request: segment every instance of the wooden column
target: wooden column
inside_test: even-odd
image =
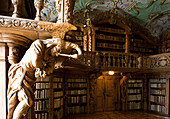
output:
[[[8,64],[7,60],[8,52],[8,48],[6,43],[0,43],[0,119],[6,119],[7,113],[7,85],[8,79],[7,75],[8,69]],[[1,33],[0,35],[0,40],[1,38]]]
[[[143,96],[142,95],[143,99],[142,104],[142,109],[145,111],[147,111],[147,106],[148,102],[147,104],[148,99],[147,101],[148,89],[147,91],[148,87],[148,82],[147,84],[148,81],[146,75],[147,74],[144,74],[143,85],[143,94],[142,92]]]
[[[169,88],[170,90],[169,85],[169,81],[170,75],[167,75],[165,76],[166,80],[166,91],[165,104],[165,114],[169,114],[169,90],[170,92]]]
[[[87,38],[88,40],[87,34],[87,30],[86,29],[82,32],[84,32],[83,35],[84,33],[83,40],[84,40],[83,45],[83,50],[86,51],[87,51]]]
[[[126,31],[125,38],[125,53],[130,53],[129,40],[129,35]]]
[[[95,49],[95,35],[96,29],[92,28],[92,50],[94,53]]]
[[[55,76],[51,75],[49,81],[50,85],[49,94],[49,116],[48,114],[49,119],[53,119],[53,111],[54,103],[53,105],[54,99],[53,98],[54,94],[53,89],[53,77]]]

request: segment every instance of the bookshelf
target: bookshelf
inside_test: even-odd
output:
[[[35,85],[36,89],[35,94],[34,92],[35,96],[35,100],[34,105],[35,115],[36,119],[48,119],[49,111],[49,97],[50,91],[49,93],[50,86],[49,81],[50,77],[48,76],[45,78],[37,78]]]
[[[142,108],[142,102],[143,98],[142,100],[143,92],[143,80],[139,78],[130,78],[128,81],[128,110],[141,110]]]
[[[67,107],[67,114],[73,114],[82,113],[86,113],[87,111],[87,101],[88,89],[87,89],[88,87],[87,80],[88,82],[87,78],[81,76],[79,77],[67,77],[67,83],[66,81],[67,85],[66,83],[67,87],[66,89],[67,101],[66,105]]]
[[[149,109],[147,110],[157,112],[159,113],[166,114],[170,113],[168,111],[169,106],[168,108],[165,106],[169,104],[169,83],[168,79],[162,78],[155,78],[153,79],[149,79],[149,107],[148,107]]]
[[[169,37],[166,41],[166,52],[169,53],[170,53],[170,39]]]
[[[97,27],[95,39],[96,40],[95,43],[96,48],[94,48],[98,51],[113,51],[124,52],[125,50],[125,30],[115,25],[116,26],[111,26],[105,27],[107,26],[101,26]]]
[[[83,44],[84,41],[83,38],[84,36],[84,34],[81,30],[77,30],[76,32],[75,30],[75,36],[76,42],[74,43],[78,44],[82,49],[83,47],[84,42]]]
[[[159,51],[157,51],[157,47],[148,43],[145,39],[141,38],[141,37],[134,34],[134,35],[131,36],[130,41],[130,52],[133,53],[138,53],[152,55],[150,54],[155,54]]]
[[[64,89],[64,80],[63,76],[58,76],[54,75],[53,80],[53,99],[54,109],[53,107],[54,114],[54,118],[57,119],[61,119],[63,116],[63,106],[64,102],[63,104]]]

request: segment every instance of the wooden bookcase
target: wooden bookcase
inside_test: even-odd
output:
[[[73,114],[82,113],[86,113],[87,111],[87,106],[88,100],[87,102],[88,88],[88,83],[87,85],[88,79],[86,77],[82,77],[82,76],[77,77],[71,76],[73,77],[67,77],[66,82],[67,88],[66,86],[67,103],[66,101],[67,114]]]
[[[130,78],[128,81],[128,110],[140,110],[142,109],[143,99],[143,80],[140,78]]]
[[[95,35],[96,33],[95,38],[95,47],[96,51],[110,51],[125,52],[125,38],[126,38],[125,34],[125,30],[120,28],[121,27],[114,26],[112,27],[100,26],[95,28],[97,29]]]
[[[78,44],[82,49],[84,44],[83,36],[84,38],[84,34],[83,31],[79,30],[75,31],[75,36],[76,42],[74,43]]]
[[[157,51],[157,47],[148,43],[146,40],[137,35],[133,34],[130,39],[130,52],[133,53],[137,53],[146,54],[144,55],[148,54],[147,55],[155,54],[159,51]]]
[[[37,78],[35,86],[36,86],[35,97],[35,101],[34,105],[35,115],[36,119],[48,119],[49,113],[49,102],[50,86],[50,78],[49,76],[45,78]]]
[[[166,106],[169,105],[169,79],[163,78],[153,78],[155,79],[151,78],[153,79],[149,79],[149,101],[148,99],[149,103],[148,110],[151,111],[158,112],[164,114],[169,114],[169,107]]]
[[[88,112],[89,103],[88,98],[89,100],[89,92],[88,75],[87,73],[71,72],[67,73],[63,71],[59,72],[55,72],[52,76],[48,76],[45,78],[37,78],[35,85],[36,86],[35,97],[35,105],[34,107],[36,119],[50,119],[48,118],[60,119],[69,114],[86,113]]]
[[[169,53],[170,53],[170,39],[169,37],[166,41],[166,52]]]
[[[54,75],[53,82],[53,91],[54,91],[53,93],[54,97],[53,95],[53,100],[54,104],[53,102],[54,106],[53,110],[54,112],[54,117],[55,119],[59,119],[63,117],[63,101],[64,87],[64,79],[63,77]]]

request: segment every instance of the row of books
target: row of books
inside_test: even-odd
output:
[[[70,87],[87,87],[87,83],[67,83],[67,86]]]
[[[128,109],[130,110],[137,109],[141,109],[141,102],[129,102],[128,105]]]
[[[164,88],[164,90],[154,89],[150,89],[150,93],[153,94],[158,94],[165,95],[165,91],[166,92]]]
[[[103,30],[107,32],[124,32],[124,30],[122,29],[117,29],[105,27],[100,27],[99,30],[102,30],[103,32]]]
[[[87,101],[87,96],[73,96],[75,97],[71,96],[68,96],[68,104],[77,103],[86,103]]]
[[[53,83],[53,88],[63,88],[63,83]]]
[[[125,49],[125,44],[120,44],[110,43],[106,43],[98,42],[97,45],[97,47],[107,48],[118,49]]]
[[[141,100],[141,94],[136,94],[138,95],[128,95],[128,101]]]
[[[142,80],[133,80],[131,79],[127,81],[130,83],[142,83]]]
[[[130,41],[133,42],[143,43],[145,41],[143,39],[135,38],[131,38]]]
[[[44,78],[39,78],[41,77],[36,78],[36,81],[49,81],[49,78],[51,77],[47,76]]]
[[[128,93],[141,93],[141,89],[128,89]]]
[[[53,80],[53,82],[63,82],[63,78],[54,77]]]
[[[164,113],[165,113],[165,106],[157,105],[151,104],[151,108],[149,108],[153,111]]]
[[[74,114],[81,113],[85,113],[86,111],[86,106],[71,106],[73,107],[68,107],[68,114]]]
[[[142,87],[142,83],[138,83],[130,84],[129,82],[128,87]]]
[[[151,49],[143,47],[136,47],[132,45],[131,44],[131,48],[129,49],[136,51],[143,52],[147,52],[151,53],[154,52],[154,49]]]
[[[59,109],[61,110],[55,110],[54,113],[54,119],[61,119],[63,116],[63,108]]]
[[[60,108],[63,104],[63,98],[57,98],[59,99],[54,99],[54,108]]]
[[[59,97],[63,96],[63,91],[57,91],[59,92],[54,92],[54,97]]]
[[[150,87],[153,88],[165,88],[166,86],[166,84],[162,83],[158,83],[160,84],[157,83],[155,84],[150,84]]]
[[[72,94],[87,94],[87,90],[83,89],[85,90],[69,90],[68,89],[67,94],[71,95]]]
[[[98,39],[102,39],[116,41],[120,41],[124,42],[125,41],[125,37],[119,36],[114,36],[102,34],[96,34],[96,38]]]
[[[151,84],[152,82],[156,83],[154,82],[161,83],[166,83],[166,79],[150,79]]]
[[[40,101],[36,101],[34,102],[35,106],[34,104],[34,110],[48,110],[49,108],[49,100],[38,100]]]
[[[36,89],[38,89],[49,88],[49,86],[50,88],[49,83],[45,83],[41,82],[43,83],[36,83],[35,86],[36,84]]]
[[[165,103],[165,96],[158,96],[150,95],[150,101],[160,103]]]
[[[43,89],[41,90],[36,90],[34,94],[35,96],[35,98],[49,98],[49,89]]]
[[[87,79],[85,78],[71,78],[67,79],[67,82],[87,82]]]
[[[37,113],[36,115],[35,113],[35,118],[38,119],[48,119],[48,113]]]

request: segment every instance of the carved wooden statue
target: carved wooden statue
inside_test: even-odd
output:
[[[65,41],[61,38],[61,34],[60,38],[56,38],[57,36],[53,37],[52,39],[40,40],[39,39],[33,42],[30,47],[26,52],[20,62],[12,65],[11,66],[8,73],[9,79],[8,94],[7,92],[8,98],[8,119],[19,119],[23,116],[27,114],[28,109],[33,105],[33,100],[35,88],[34,87],[35,81],[35,77],[44,77],[49,74],[53,72],[55,64],[56,64],[58,69],[60,67],[64,59],[60,57],[70,57],[77,58],[79,54],[80,55],[81,55],[81,50],[78,45],[67,41]],[[68,54],[72,49],[76,49],[78,53],[78,54]],[[65,30],[70,30],[75,29],[74,27],[70,27],[71,25],[67,24],[65,24],[69,26],[64,28],[68,28]]]
[[[120,79],[121,93],[121,97],[122,107],[122,111],[126,111],[127,109],[127,104],[126,103],[128,94],[127,96],[127,91],[128,85],[127,87],[128,83],[128,80],[131,76],[129,73],[125,75],[123,75],[123,76],[121,80]]]

